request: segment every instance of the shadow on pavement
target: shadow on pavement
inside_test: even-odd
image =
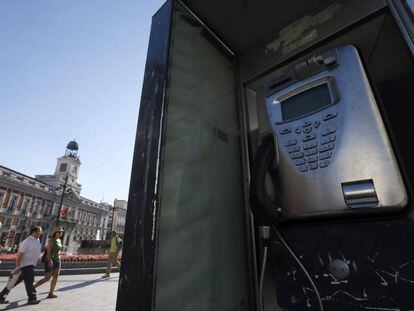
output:
[[[19,301],[20,302],[26,301],[26,299],[22,300],[14,301],[10,303],[9,303],[5,309],[1,309],[4,310],[10,310],[19,308],[28,306],[30,305],[26,304],[19,305]]]
[[[76,289],[88,286],[94,284],[98,282],[104,282],[110,280],[116,279],[119,277],[109,277],[109,278],[102,279],[104,278],[100,278],[93,280],[85,281],[80,283],[64,287],[62,287],[55,291],[66,291],[74,289]]]
[[[118,281],[118,276],[112,276],[114,277],[104,278],[100,278],[92,280],[82,282],[68,286],[57,289],[56,291],[61,292],[67,291],[84,287],[92,285],[99,282],[111,282]],[[23,299],[19,300],[13,301],[6,305],[4,309],[0,309],[3,310],[11,310],[28,306],[26,303],[22,304],[20,303],[28,301],[26,299]],[[49,291],[45,291],[39,292],[38,290],[38,294],[47,294],[48,292]],[[48,298],[46,298],[39,298],[37,299],[44,300]],[[4,305],[0,304],[0,308]],[[58,287],[59,285],[59,280],[58,282]]]

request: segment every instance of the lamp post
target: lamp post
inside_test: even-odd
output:
[[[29,209],[27,208],[24,214],[25,218],[24,217],[24,221],[22,225],[21,232],[18,243],[18,247],[19,246],[22,240],[23,233],[26,226],[27,219],[29,218]]]
[[[114,212],[118,210],[118,207],[114,206],[112,207],[111,207],[107,210],[112,211],[111,227],[111,234],[112,234],[114,222]]]
[[[68,173],[65,178],[65,182],[64,182],[61,196],[60,201],[58,212],[55,225],[58,226],[60,219],[61,212],[63,203],[64,195],[66,190],[68,179]]]

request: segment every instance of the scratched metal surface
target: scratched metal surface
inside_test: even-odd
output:
[[[414,222],[410,219],[364,223],[306,226],[284,230],[285,236],[310,273],[316,283],[321,295],[326,310],[380,310],[391,311],[414,310]],[[305,276],[279,242],[274,240],[271,253],[271,268],[279,305],[287,310],[318,310],[315,294]],[[344,260],[350,266],[350,276],[344,280],[336,279],[329,271],[329,263],[336,259]]]
[[[154,263],[156,242],[157,200],[158,178],[159,168],[160,144],[165,104],[165,96],[168,72],[170,35],[173,1],[167,1],[153,18],[150,36],[140,108],[139,118],[133,159],[125,234],[124,238],[126,242],[123,249],[123,255],[126,259],[122,261],[118,292],[117,306],[116,310],[151,310],[154,291]]]

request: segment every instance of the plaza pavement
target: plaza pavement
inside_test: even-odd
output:
[[[112,273],[110,278],[105,279],[101,279],[102,274],[63,275],[59,277],[55,293],[59,297],[55,299],[46,299],[49,289],[50,283],[44,284],[37,289],[38,297],[41,301],[38,305],[26,305],[27,299],[24,283],[21,283],[11,291],[7,298],[11,302],[8,304],[0,304],[0,310],[6,310],[49,311],[81,311],[85,310],[90,311],[115,311],[119,273]],[[0,277],[0,290],[3,289],[7,281],[7,277]],[[39,280],[42,277],[36,277],[35,281]]]

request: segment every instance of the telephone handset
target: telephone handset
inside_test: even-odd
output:
[[[297,64],[292,70],[292,75],[281,78],[266,87],[266,106],[274,140],[274,152],[267,151],[267,157],[271,156],[277,170],[279,188],[278,201],[281,209],[279,217],[281,221],[313,217],[344,215],[351,213],[360,213],[381,212],[401,209],[407,204],[407,193],[388,137],[374,97],[355,46],[348,45],[327,52]],[[252,185],[253,196],[270,209],[268,197],[260,193],[260,185]],[[269,165],[269,159],[264,161],[256,159],[254,170],[263,171],[264,167]],[[254,173],[253,184],[261,179]],[[261,149],[270,148],[268,140]],[[273,210],[275,217],[277,213]]]

